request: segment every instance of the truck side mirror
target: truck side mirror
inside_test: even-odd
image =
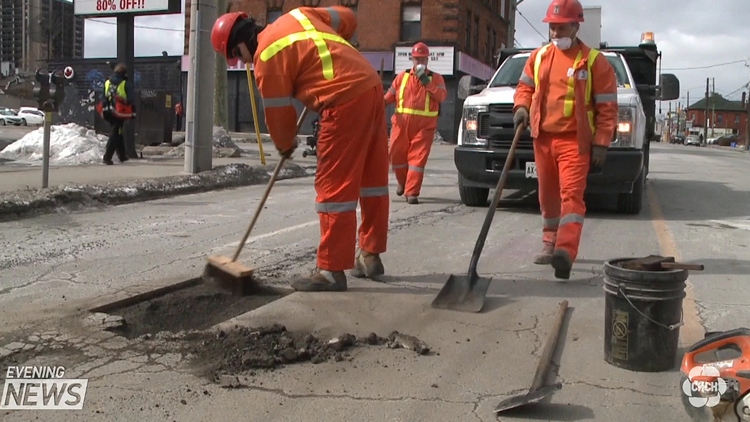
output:
[[[457,92],[458,99],[465,100],[468,96],[472,95],[471,90],[471,84],[472,78],[470,75],[466,75],[461,77],[458,83]]]
[[[660,74],[660,90],[659,99],[663,101],[669,101],[677,99],[680,97],[680,84],[678,78],[673,74]]]

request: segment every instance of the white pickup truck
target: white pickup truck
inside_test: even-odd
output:
[[[616,74],[618,87],[619,124],[604,165],[599,172],[589,173],[587,193],[618,195],[618,213],[639,214],[642,207],[642,200],[649,163],[649,143],[657,137],[655,133],[655,100],[667,101],[679,98],[679,81],[673,74],[661,74],[660,85],[657,85],[657,64],[660,54],[651,40],[632,47],[608,47],[604,44],[599,48],[612,65]],[[498,60],[498,69],[488,85],[471,86],[472,76],[464,76],[459,83],[459,98],[464,100],[461,123],[459,127],[454,159],[459,175],[459,192],[463,204],[470,206],[486,206],[489,193],[497,185],[514,135],[512,110],[514,93],[525,64],[532,50],[503,49]],[[522,135],[515,153],[514,163],[504,188],[518,190],[537,190],[537,185],[531,133],[527,130]]]

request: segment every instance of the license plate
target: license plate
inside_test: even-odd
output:
[[[527,162],[526,165],[525,172],[526,178],[537,178],[537,171],[536,167],[535,162]]]

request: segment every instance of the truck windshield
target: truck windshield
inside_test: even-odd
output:
[[[516,56],[506,60],[499,72],[496,73],[489,85],[489,88],[509,86],[513,87],[517,86],[519,80],[529,56],[520,57]],[[608,60],[613,67],[616,75],[618,87],[625,87],[630,85],[627,74],[621,59],[617,56],[606,56]]]

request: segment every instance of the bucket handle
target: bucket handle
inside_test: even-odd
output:
[[[681,314],[680,321],[676,324],[666,325],[658,322],[646,315],[642,312],[632,303],[628,297],[621,288],[623,284],[618,284],[617,288],[619,293],[631,306],[634,309],[643,317],[656,325],[669,330],[672,331],[684,325],[684,313],[681,309]]]

